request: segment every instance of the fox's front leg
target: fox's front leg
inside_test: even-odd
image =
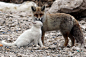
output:
[[[66,47],[68,44],[68,40],[69,42],[68,37],[69,33],[62,33],[65,40],[65,42],[63,46],[64,47]]]
[[[65,41],[64,46],[66,47],[68,45],[68,41],[70,40],[67,39],[69,38],[64,36]]]
[[[42,38],[41,39],[44,46],[44,40],[45,32],[46,31],[42,30]]]
[[[71,47],[74,46],[75,43],[75,39],[70,33],[69,38],[70,38],[72,43],[71,42]]]

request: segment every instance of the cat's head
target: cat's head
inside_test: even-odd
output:
[[[42,27],[43,25],[44,24],[40,21],[36,21],[32,22],[33,24],[33,26],[38,27]]]

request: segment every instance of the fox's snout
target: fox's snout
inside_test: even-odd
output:
[[[41,21],[41,23],[43,18],[35,18],[34,22],[35,21]]]
[[[44,14],[34,14],[35,20],[36,21],[41,21],[42,23],[43,15]]]

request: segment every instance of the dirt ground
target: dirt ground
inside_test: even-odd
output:
[[[48,31],[47,33],[46,31],[44,45],[49,48],[45,49],[41,49],[37,47],[33,47],[33,42],[31,43],[27,46],[19,48],[13,47],[5,47],[3,44],[3,47],[0,47],[0,57],[86,57],[86,46],[81,48],[81,51],[80,48],[79,44],[75,43],[77,44],[73,47],[70,47],[71,41],[69,41],[69,46],[66,47],[62,49],[61,47],[64,43],[64,39],[62,35],[59,31]],[[0,42],[3,40],[5,40],[9,42],[12,42],[16,40],[20,34],[24,32],[25,30],[30,29],[32,20],[32,17],[31,12],[0,12]],[[86,42],[86,20],[85,18],[81,21],[79,21],[79,23],[82,29],[85,40],[85,44]]]

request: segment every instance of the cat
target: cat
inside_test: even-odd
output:
[[[43,47],[42,40],[41,42],[41,37],[42,33],[41,28],[43,25],[41,21],[36,21],[31,23],[33,24],[31,28],[25,31],[23,32],[25,33],[23,33],[19,36],[17,40],[12,43],[8,43],[4,41],[6,40],[2,40],[2,44],[5,46],[15,46],[15,45],[19,48],[22,46],[26,46],[27,45],[32,41],[34,40],[35,47],[36,45],[37,47],[39,43],[41,47]]]

